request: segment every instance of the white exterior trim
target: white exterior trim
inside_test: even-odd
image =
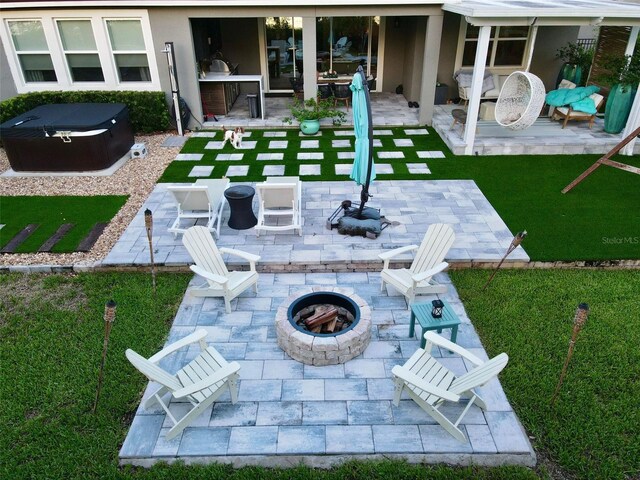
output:
[[[18,94],[40,91],[61,90],[65,91],[108,90],[160,91],[161,87],[148,14],[147,10],[115,10],[105,11],[83,10],[53,10],[43,11],[3,12],[3,19],[0,29],[0,37],[6,48],[7,59]],[[123,20],[128,19],[140,21],[145,45],[145,52],[147,56],[151,81],[147,82],[119,82],[114,57],[112,53],[108,36],[106,20]],[[57,27],[57,20],[77,20],[90,20],[104,77],[104,82],[73,82]],[[36,20],[41,22],[56,75],[57,82],[26,82],[16,53],[8,26],[9,21],[29,21]]]
[[[299,7],[336,6],[340,7],[359,6],[394,6],[398,4],[388,0],[316,0],[312,1],[306,0],[295,1],[289,0],[167,0],[123,0],[119,1],[97,0],[74,1],[68,0],[48,1],[44,0],[36,2],[2,2],[2,9],[58,8],[81,8],[94,7],[107,8],[130,7],[247,7],[262,7],[285,6]],[[402,0],[402,5],[441,5],[444,0]]]

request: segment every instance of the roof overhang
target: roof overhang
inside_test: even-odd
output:
[[[391,0],[273,0],[54,0],[0,0],[1,9],[26,9],[49,8],[90,8],[97,7],[101,8],[162,7],[294,7],[310,7],[333,6],[347,7],[354,6],[400,6],[405,5],[410,6],[441,5],[444,0],[401,0],[396,2]]]
[[[443,10],[464,16],[468,23],[478,26],[521,25],[556,26],[588,25],[601,26],[633,26],[640,25],[640,5],[622,1],[610,0],[567,0],[563,2],[558,0],[481,0],[449,1],[445,0]]]

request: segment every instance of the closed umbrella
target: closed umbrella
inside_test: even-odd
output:
[[[358,216],[359,217],[369,197],[368,189],[371,181],[375,180],[375,167],[373,161],[373,137],[371,112],[369,94],[366,82],[366,78],[362,66],[359,66],[354,77],[350,87],[352,91],[352,99],[353,121],[355,136],[355,153],[353,167],[350,176],[358,185],[362,185],[361,200],[360,208]]]

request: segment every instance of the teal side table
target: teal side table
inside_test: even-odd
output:
[[[441,318],[434,318],[431,313],[432,311],[432,306],[431,302],[414,304],[411,305],[411,314],[409,335],[410,339],[414,337],[416,319],[422,328],[421,341],[421,348],[425,348],[426,342],[424,335],[428,330],[435,330],[440,334],[444,328],[451,328],[451,341],[456,343],[458,326],[461,322],[449,304],[443,300],[444,306]]]

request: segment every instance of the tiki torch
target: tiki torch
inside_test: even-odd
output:
[[[510,253],[518,247],[522,242],[527,235],[526,230],[516,234],[507,250],[507,251],[488,280],[485,284],[482,290],[484,291],[491,282],[501,266]]]
[[[97,408],[103,380],[103,373],[105,364],[108,345],[111,330],[115,320],[116,302],[110,299],[105,305],[104,320],[105,328],[102,357],[100,367],[96,395],[92,412],[95,413]]]
[[[553,405],[559,392],[565,378],[569,363],[572,356],[577,338],[587,319],[589,312],[589,306],[585,303],[581,303],[578,307],[575,314],[573,324],[573,328],[567,356],[565,360],[557,386],[550,403]]]
[[[156,293],[156,273],[154,261],[154,255],[152,241],[153,219],[152,213],[150,209],[146,209],[144,213],[145,225],[146,230],[149,244],[150,254],[151,270],[152,278],[152,282],[154,294]]]

